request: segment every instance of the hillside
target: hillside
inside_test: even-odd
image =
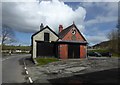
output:
[[[2,46],[2,50],[26,50],[30,51],[30,46],[17,46],[5,45],[6,46]]]
[[[109,46],[110,41],[105,41],[101,42],[97,44],[92,46],[94,48],[108,48]]]

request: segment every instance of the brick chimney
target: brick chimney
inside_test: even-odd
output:
[[[59,25],[59,33],[63,30],[63,26],[61,25]]]

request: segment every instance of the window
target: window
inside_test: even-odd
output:
[[[49,41],[49,33],[44,33],[44,41]]]

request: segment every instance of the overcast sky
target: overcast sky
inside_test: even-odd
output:
[[[41,29],[39,29],[40,23],[42,23],[46,26],[47,25],[56,32],[58,32],[58,28],[59,24],[62,24],[64,28],[65,28],[73,23],[73,20],[80,31],[91,45],[104,41],[108,40],[107,37],[108,32],[112,31],[111,30],[116,28],[118,16],[118,3],[116,2],[65,2],[56,0],[48,1],[43,1],[39,2],[35,0],[35,2],[3,2],[2,5],[2,24],[4,24],[10,27],[15,31],[16,37],[18,40],[17,44],[28,45],[32,44],[31,43],[31,35]]]

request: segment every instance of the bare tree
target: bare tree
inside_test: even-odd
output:
[[[120,18],[118,16],[118,26],[117,24],[118,32],[118,53],[120,56]],[[118,14],[120,17],[120,12]],[[120,3],[119,2],[119,4],[120,4]]]
[[[113,29],[108,35],[108,37],[110,41],[109,46],[109,50],[110,48],[111,52],[118,53],[118,29],[116,28],[117,29]]]
[[[9,44],[15,42],[16,40],[14,31],[11,29],[13,28],[11,28],[6,25],[2,25],[2,45]]]

